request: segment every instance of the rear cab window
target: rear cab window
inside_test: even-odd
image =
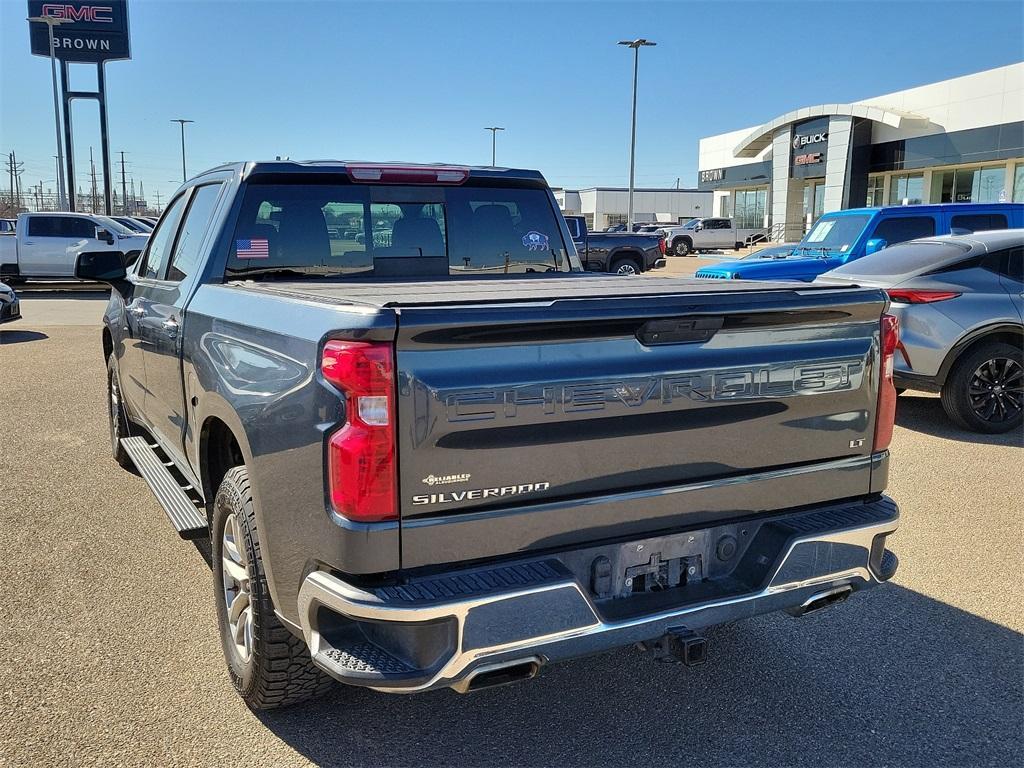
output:
[[[226,279],[321,277],[346,279],[419,277],[444,278],[540,274],[572,270],[561,230],[560,215],[553,209],[546,188],[488,185],[471,180],[460,186],[380,185],[352,183],[249,183],[245,190],[225,272]]]

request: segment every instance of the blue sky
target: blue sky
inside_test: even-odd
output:
[[[166,199],[180,177],[178,127],[168,121],[176,116],[197,120],[188,130],[190,173],[226,160],[274,157],[388,159],[486,164],[490,157],[489,124],[508,128],[498,136],[498,164],[539,168],[552,184],[567,186],[623,185],[627,182],[631,51],[614,44],[621,39],[646,36],[659,46],[641,51],[636,183],[647,186],[695,185],[699,137],[756,124],[801,105],[854,100],[1023,60],[1024,12],[1020,2],[641,2],[395,3],[129,0],[134,60],[107,64],[111,150],[124,150],[129,173]],[[29,55],[25,0],[0,0],[0,152],[14,150],[25,165],[24,186],[53,179],[53,122],[48,60]],[[99,151],[95,107],[83,103],[76,108],[76,160],[86,170],[90,143]],[[73,72],[74,87],[94,87],[90,72]]]

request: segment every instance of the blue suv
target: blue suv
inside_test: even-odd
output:
[[[919,238],[945,234],[965,234],[977,231],[1024,227],[1024,203],[966,204],[950,204],[894,206],[877,208],[848,209],[824,214],[789,254],[779,255],[777,251],[762,260],[755,256],[742,260],[725,262],[699,270],[695,277],[713,279],[793,280],[808,282],[823,273],[894,244]]]

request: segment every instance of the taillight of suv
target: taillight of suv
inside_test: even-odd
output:
[[[930,290],[900,289],[891,289],[886,291],[891,301],[894,302],[910,304],[917,304],[930,303],[952,299],[962,295],[957,292]]]
[[[321,373],[325,379],[344,393],[346,404],[345,424],[330,436],[327,451],[329,496],[334,510],[345,518],[360,522],[373,522],[398,519],[395,464],[393,351],[391,343],[343,341],[333,340],[326,342],[321,359]]]
[[[897,395],[893,378],[895,353],[899,343],[899,319],[893,315],[883,314],[881,318],[880,339],[880,373],[873,449],[876,453],[889,447],[893,433]]]
[[[658,246],[661,255],[665,255],[667,251],[666,241],[664,237],[660,237]]]

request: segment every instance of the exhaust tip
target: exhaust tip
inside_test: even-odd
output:
[[[853,591],[851,585],[844,585],[812,596],[799,606],[791,609],[787,609],[787,612],[794,616],[802,616],[819,611],[842,602],[846,600]]]
[[[458,691],[464,693],[505,685],[533,678],[538,674],[542,663],[537,657],[481,667],[467,679],[454,687]]]

